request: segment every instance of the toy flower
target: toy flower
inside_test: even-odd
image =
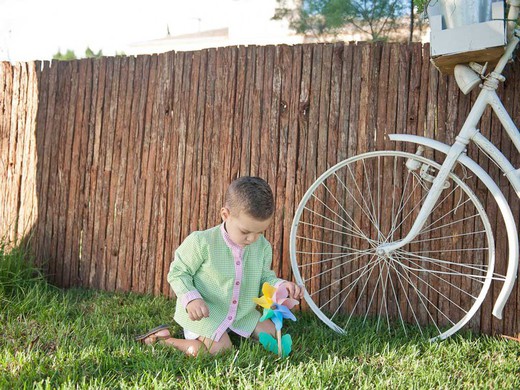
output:
[[[300,302],[296,300],[288,297],[288,291],[286,287],[276,288],[265,282],[262,287],[262,292],[264,295],[259,298],[254,298],[254,301],[259,305],[264,308],[263,314],[259,321],[271,319],[275,325],[277,337],[277,341],[270,335],[266,333],[259,333],[259,342],[268,350],[274,353],[278,352],[279,357],[285,357],[291,352],[292,342],[290,335],[281,336],[281,330],[284,318],[296,321],[296,317],[292,313],[290,309]]]
[[[275,308],[266,309],[264,308],[263,314],[259,321],[263,321],[267,319],[271,319],[275,325],[277,331],[282,329],[283,323],[283,318],[290,319],[296,322],[296,318],[288,308],[282,305],[274,304],[273,307]]]
[[[281,305],[285,306],[289,310],[299,303],[299,301],[288,297],[288,292],[287,288],[276,288],[272,286],[268,283],[263,283],[262,290],[263,296],[259,298],[254,298],[254,301],[259,305],[267,309],[272,308],[273,304]]]
[[[254,301],[259,305],[264,308],[263,315],[259,321],[263,321],[267,319],[271,319],[275,325],[276,329],[279,330],[282,328],[284,318],[296,321],[296,318],[290,310],[299,302],[296,300],[288,297],[288,292],[287,288],[276,288],[265,282],[262,287],[263,296],[259,298],[254,298]]]

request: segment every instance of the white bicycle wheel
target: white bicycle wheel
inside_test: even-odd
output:
[[[306,192],[295,213],[290,236],[290,258],[296,281],[304,286],[306,302],[322,321],[338,332],[344,332],[354,322],[370,323],[392,329],[396,323],[406,331],[413,325],[423,334],[423,328],[429,325],[427,333],[434,340],[448,337],[465,325],[476,313],[489,290],[493,275],[495,256],[493,234],[488,218],[480,202],[468,185],[452,172],[431,214],[418,235],[407,245],[387,255],[377,251],[379,245],[400,240],[407,234],[422,205],[440,165],[423,157],[400,151],[377,151],[352,157],[337,164],[320,176]]]

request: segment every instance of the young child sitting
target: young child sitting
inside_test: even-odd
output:
[[[224,206],[221,210],[222,224],[204,231],[192,232],[177,249],[167,279],[177,297],[174,319],[184,330],[184,339],[173,338],[165,325],[155,328],[136,338],[148,345],[158,341],[176,348],[189,355],[195,356],[202,350],[214,354],[233,348],[228,332],[231,331],[241,336],[258,338],[259,333],[265,332],[275,337],[275,326],[271,320],[259,322],[261,316],[253,300],[261,294],[261,286],[266,282],[277,287],[282,285],[288,290],[290,298],[299,299],[303,298],[303,289],[294,283],[279,279],[271,269],[272,257],[272,247],[262,234],[271,224],[274,211],[274,201],[271,189],[263,179],[256,177],[241,177],[231,183],[226,193]]]

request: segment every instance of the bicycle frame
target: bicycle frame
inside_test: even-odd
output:
[[[509,254],[508,265],[503,287],[495,303],[492,314],[501,319],[504,306],[512,291],[518,269],[519,247],[517,230],[514,218],[505,198],[496,184],[482,168],[465,154],[467,145],[472,141],[488,154],[490,158],[494,160],[504,173],[515,190],[516,194],[520,197],[520,170],[516,170],[502,152],[478,131],[477,125],[488,104],[497,116],[520,154],[520,135],[518,129],[505,109],[496,92],[499,82],[505,79],[500,75],[520,40],[515,34],[509,34],[510,38],[504,54],[499,61],[494,71],[490,73],[485,81],[481,91],[453,145],[449,146],[424,137],[393,134],[388,137],[392,140],[410,142],[430,147],[446,154],[446,158],[439,171],[420,211],[408,234],[402,240],[381,245],[378,249],[388,254],[411,242],[422,229],[440,196],[446,179],[457,163],[470,167],[484,183],[495,198],[504,217],[508,236],[509,248]],[[510,16],[517,19],[520,2],[516,1],[511,6]]]

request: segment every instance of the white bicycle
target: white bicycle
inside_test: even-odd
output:
[[[448,338],[469,322],[481,305],[494,278],[504,282],[493,309],[493,315],[500,319],[505,304],[513,288],[518,268],[519,246],[517,229],[511,210],[498,186],[480,165],[465,154],[466,148],[471,140],[498,165],[520,198],[520,170],[515,169],[507,158],[476,127],[487,106],[491,107],[516,148],[520,153],[520,134],[501,102],[496,92],[498,84],[505,79],[501,74],[519,42],[519,30],[514,30],[518,16],[520,0],[512,0],[508,16],[508,44],[493,72],[479,75],[483,82],[481,91],[452,146],[421,136],[390,134],[390,140],[409,142],[418,145],[417,154],[395,151],[375,151],[348,158],[324,172],[305,193],[295,213],[290,236],[290,254],[292,267],[296,281],[305,287],[305,300],[318,317],[333,329],[343,334],[356,320],[390,328],[395,321],[406,331],[414,325],[423,333],[426,325],[430,325],[426,334],[433,340]],[[494,198],[504,219],[508,241],[508,264],[505,276],[494,274],[495,248],[493,232],[485,210],[475,192],[475,186],[485,187]],[[445,155],[442,165],[423,156],[426,147]]]

